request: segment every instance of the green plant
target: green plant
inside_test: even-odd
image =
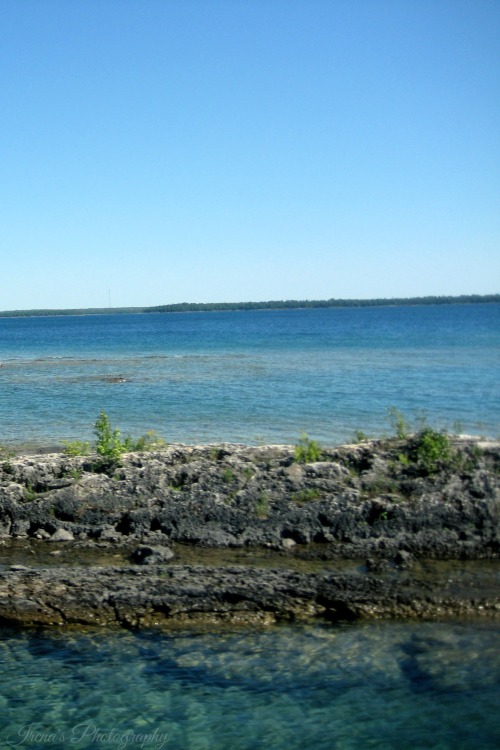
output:
[[[2,467],[4,472],[11,475],[14,471],[13,463],[12,465],[11,460],[15,455],[15,452],[11,449],[6,446],[0,444],[0,461],[3,461]]]
[[[82,469],[76,468],[77,469],[73,469],[68,472],[70,477],[77,481],[81,479],[83,473]]]
[[[320,490],[316,488],[309,488],[300,491],[296,493],[292,496],[292,500],[299,503],[304,502],[311,501],[317,499],[321,494]]]
[[[398,486],[396,481],[390,477],[382,475],[372,478],[367,482],[364,485],[363,489],[369,497],[377,497],[381,495],[392,495],[398,492]]]
[[[84,456],[90,454],[90,442],[76,441],[63,441],[64,449],[64,453],[68,456],[74,457],[77,456]]]
[[[450,462],[452,458],[452,451],[450,438],[445,433],[436,431],[432,428],[428,427],[418,433],[411,448],[410,456],[426,474],[434,474],[442,465]]]
[[[166,446],[165,440],[159,436],[157,432],[153,430],[148,430],[145,434],[136,439],[133,443],[133,451],[149,451],[162,448]]]
[[[395,436],[399,439],[403,439],[407,437],[410,431],[410,424],[401,412],[395,407],[391,407],[387,410],[389,422],[395,433]]]
[[[322,451],[319,445],[315,440],[311,440],[304,431],[294,449],[295,461],[299,463],[308,463],[317,461],[321,457]]]
[[[14,457],[15,455],[15,451],[14,451],[8,447],[0,444],[0,460],[2,461],[6,461]]]
[[[97,420],[94,426],[94,430],[97,438],[95,447],[98,454],[107,460],[114,461],[118,460],[122,454],[133,449],[133,442],[131,438],[127,436],[123,442],[120,438],[120,431],[117,429],[112,429],[109,418],[105,412],[101,411]]]
[[[35,500],[36,496],[36,492],[30,483],[24,489],[24,497],[27,501],[31,501]]]
[[[234,477],[234,473],[232,469],[230,468],[226,468],[228,469],[225,469],[222,475],[222,478],[225,483],[230,483],[233,481]]]
[[[154,430],[149,431],[135,440],[128,436],[121,440],[119,429],[112,429],[108,415],[102,410],[94,426],[94,432],[96,436],[95,450],[106,462],[116,462],[123,453],[134,451],[149,451],[165,447],[166,443]],[[69,456],[77,456],[88,455],[91,451],[90,443],[77,440],[64,442],[64,453]]]
[[[359,443],[368,440],[368,436],[361,430],[355,430],[353,434],[353,442]]]
[[[476,464],[483,456],[483,451],[480,449],[478,445],[473,445],[471,449],[470,448],[470,453],[471,457]]]
[[[261,493],[258,500],[255,504],[255,512],[257,517],[262,519],[267,517],[269,512],[269,501],[268,497],[265,493]]]
[[[209,452],[209,456],[210,460],[215,461],[221,460],[223,458],[224,454],[223,450],[219,448],[215,447],[212,447]]]

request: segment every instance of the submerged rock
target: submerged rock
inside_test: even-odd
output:
[[[12,624],[35,625],[118,625],[128,627],[171,627],[193,625],[241,624],[266,624],[285,621],[306,621],[317,617],[333,622],[366,618],[406,617],[432,619],[451,616],[500,617],[500,596],[482,590],[465,578],[451,587],[437,574],[433,585],[428,576],[405,577],[339,574],[330,572],[309,574],[285,570],[267,570],[237,566],[222,569],[183,565],[173,565],[159,571],[158,566],[144,567],[29,569],[22,566],[0,574],[0,621]]]
[[[174,553],[169,547],[163,547],[142,545],[136,548],[132,553],[130,557],[131,561],[141,565],[149,565],[167,561],[172,559],[174,557]]]

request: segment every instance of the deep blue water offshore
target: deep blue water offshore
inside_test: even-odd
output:
[[[116,426],[134,436],[155,428],[168,441],[199,442],[225,441],[294,443],[302,429],[325,445],[350,440],[356,428],[375,435],[390,431],[386,409],[394,405],[410,419],[425,415],[431,425],[497,437],[500,432],[500,305],[445,306],[0,319],[0,443],[54,445],[65,439],[92,439],[92,423],[103,408]],[[459,750],[500,748],[500,638],[497,624],[485,622],[420,623],[375,622],[334,626],[282,626],[267,630],[166,635],[151,633],[14,631],[0,627],[0,748],[161,748],[180,750]]]
[[[135,436],[154,428],[169,442],[203,443],[216,441],[294,443],[302,430],[327,445],[350,440],[355,429],[376,436],[390,429],[386,409],[396,407],[410,420],[424,415],[432,425],[465,431],[495,437],[500,433],[500,304],[458,305],[163,314],[20,318],[0,318],[0,442],[42,445],[92,437],[92,426],[100,410],[108,412],[113,425]]]

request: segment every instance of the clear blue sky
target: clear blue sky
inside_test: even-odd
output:
[[[110,288],[112,306],[163,304],[169,302],[408,296],[500,292],[500,1],[489,0],[1,0],[0,13],[0,310],[107,306]]]

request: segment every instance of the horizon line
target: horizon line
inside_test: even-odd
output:
[[[169,303],[160,305],[105,307],[73,308],[35,308],[0,311],[0,317],[14,317],[101,314],[115,314],[161,312],[218,311],[262,309],[287,309],[310,308],[345,307],[392,306],[445,304],[462,303],[491,303],[500,302],[500,294],[466,294],[462,295],[431,295],[412,297],[346,298],[287,300],[250,301],[234,302],[187,302]]]

